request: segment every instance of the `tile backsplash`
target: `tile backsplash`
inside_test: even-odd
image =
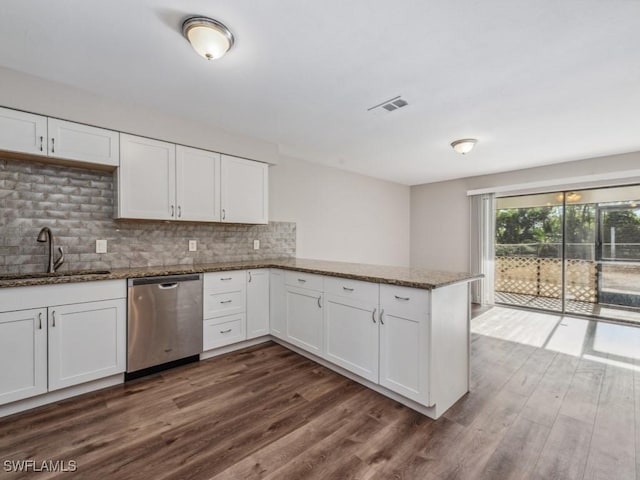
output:
[[[56,248],[61,245],[65,252],[65,263],[59,270],[103,269],[261,259],[281,257],[294,257],[296,252],[296,224],[287,222],[271,222],[267,225],[239,225],[113,220],[114,184],[112,173],[94,170],[9,159],[0,159],[0,273],[28,273],[45,271],[48,257],[47,245],[36,241],[39,230],[46,225],[53,231]],[[107,239],[108,254],[95,254],[96,239]],[[188,240],[197,240],[197,252],[188,252]],[[260,250],[253,250],[254,239],[260,240]]]

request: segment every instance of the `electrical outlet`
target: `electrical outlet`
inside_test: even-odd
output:
[[[255,250],[259,250],[260,248],[260,240],[254,240],[253,243],[253,249]]]
[[[105,253],[107,253],[107,240],[105,239],[103,240],[96,240],[96,253],[100,254]]]
[[[194,252],[197,251],[197,241],[195,240],[189,240],[189,250],[190,252]]]

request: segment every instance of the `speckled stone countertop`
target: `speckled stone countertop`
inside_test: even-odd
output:
[[[372,282],[419,288],[428,290],[452,284],[477,279],[483,276],[462,272],[449,272],[426,269],[328,261],[305,259],[287,258],[255,261],[226,262],[203,264],[143,267],[97,271],[62,272],[54,274],[16,274],[0,275],[0,288],[39,285],[132,278],[155,276],[265,268],[276,268]]]

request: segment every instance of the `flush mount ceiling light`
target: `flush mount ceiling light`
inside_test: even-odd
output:
[[[461,139],[455,141],[451,143],[451,147],[458,153],[464,155],[470,152],[474,147],[478,140],[475,139]]]
[[[225,25],[215,20],[205,17],[199,16],[195,16],[186,19],[182,26],[182,32],[197,53],[201,56],[209,60],[219,59],[234,45],[234,36]]]

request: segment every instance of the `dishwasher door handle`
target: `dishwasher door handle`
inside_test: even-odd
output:
[[[173,282],[171,283],[166,283],[158,284],[158,288],[163,289],[170,289],[177,288],[178,286],[178,282]]]

